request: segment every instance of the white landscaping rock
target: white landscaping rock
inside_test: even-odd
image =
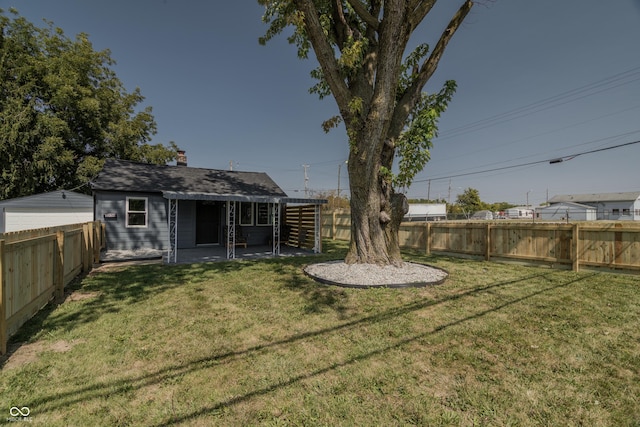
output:
[[[391,266],[381,266],[374,264],[347,264],[342,261],[327,262],[309,265],[304,270],[306,274],[323,283],[349,287],[386,287],[425,286],[429,284],[442,283],[448,275],[446,271],[425,265],[404,262],[401,267]]]

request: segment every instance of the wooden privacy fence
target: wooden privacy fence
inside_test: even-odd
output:
[[[309,249],[313,249],[315,244],[315,236],[314,236],[316,225],[316,205],[287,205],[285,211],[285,225],[287,230],[286,243],[291,246]]]
[[[554,266],[569,266],[577,272],[581,266],[602,267],[612,269],[640,272],[640,224],[628,222],[587,222],[561,223],[529,222],[505,220],[494,222],[463,222],[453,221],[431,222],[403,222],[398,233],[401,248],[423,251],[427,253],[436,252],[467,255],[487,259],[508,259],[543,263]],[[322,222],[323,237],[344,240],[350,239],[350,217],[348,212],[335,212],[323,215]]]
[[[83,271],[89,271],[95,262],[99,262],[99,255],[104,239],[101,223],[97,221],[83,224],[77,224],[0,234],[0,354],[5,354],[7,350],[7,340],[28,320],[32,317],[53,298],[60,300],[64,297],[64,287]]]

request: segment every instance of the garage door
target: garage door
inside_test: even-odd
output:
[[[42,228],[54,226],[78,223],[85,223],[93,220],[93,212],[72,211],[54,211],[44,212],[40,210],[15,209],[5,208],[5,232]]]

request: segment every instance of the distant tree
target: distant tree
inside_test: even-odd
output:
[[[446,204],[446,200],[444,199],[408,199],[409,203],[416,204]]]
[[[330,191],[326,192],[321,192],[314,195],[315,198],[327,200],[327,204],[323,205],[325,210],[346,209],[350,208],[349,199],[343,196],[338,197],[335,191]]]
[[[467,188],[462,194],[458,195],[455,203],[462,212],[467,214],[471,214],[478,211],[486,209],[487,205],[481,201],[478,190],[471,188]]]
[[[447,45],[473,6],[472,0],[456,0],[460,6],[433,46],[421,43],[411,53],[406,50],[411,36],[437,2],[428,0],[258,0],[266,9],[263,20],[270,25],[260,43],[264,43],[290,26],[294,26],[288,42],[298,45],[298,57],[306,58],[312,48],[320,65],[312,74],[319,82],[310,90],[321,98],[332,95],[341,114],[324,122],[325,131],[344,122],[348,138],[350,152],[348,162],[352,229],[350,246],[344,262],[351,263],[400,264],[402,260],[398,240],[399,225],[408,208],[406,197],[394,189],[409,186],[417,173],[423,169],[429,159],[429,149],[436,134],[439,116],[446,108],[455,90],[455,82],[447,81],[439,92],[427,94],[422,90],[435,71]],[[393,161],[398,157],[398,173],[393,173]]]
[[[110,157],[162,164],[175,158],[177,148],[173,142],[167,147],[160,144],[152,145],[148,144],[157,127],[149,107],[137,112],[135,107],[144,99],[138,88],[129,94],[111,68],[114,63],[108,50],[95,52],[86,34],[80,34],[73,40],[66,37],[61,29],[48,22],[46,28],[39,28],[29,22],[12,9],[8,17],[0,8],[0,200],[63,188],[69,189],[83,185],[100,170],[104,159]]]
[[[490,205],[489,204],[489,209],[493,212],[500,212],[516,206],[516,205],[512,204],[508,202],[497,202]]]

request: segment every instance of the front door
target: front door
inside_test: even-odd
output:
[[[196,204],[196,245],[211,244],[216,244],[220,243],[220,205],[215,202],[198,201]]]

